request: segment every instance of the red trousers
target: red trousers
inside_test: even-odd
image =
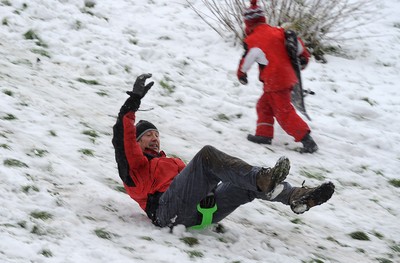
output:
[[[291,103],[291,90],[283,90],[276,92],[264,92],[264,93],[257,102],[256,109],[258,117],[257,123],[256,134],[254,135],[273,138],[274,134],[274,117],[286,133],[294,137],[295,141],[297,142],[301,141],[306,134],[310,132],[310,129],[306,122],[298,115],[294,107]]]

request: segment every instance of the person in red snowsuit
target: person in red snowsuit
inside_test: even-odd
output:
[[[291,92],[294,86],[298,81],[288,55],[285,43],[285,29],[278,27],[273,27],[267,24],[264,14],[261,8],[257,6],[257,0],[252,0],[250,8],[246,9],[244,13],[245,28],[246,36],[244,40],[244,44],[245,52],[240,61],[237,74],[240,83],[247,85],[247,72],[254,63],[258,63],[259,67],[259,79],[263,84],[263,93],[257,102],[256,109],[258,117],[255,135],[249,134],[247,138],[250,141],[263,144],[271,144],[274,136],[274,117],[283,130],[293,137],[296,142],[303,142],[302,152],[312,153],[318,150],[318,146],[310,135],[310,129],[306,122],[298,115],[294,107],[291,103]],[[303,70],[309,62],[310,55],[300,38],[298,41],[298,54]]]
[[[155,82],[145,83],[146,79],[150,78],[152,74],[144,74],[139,76],[135,82],[133,90],[128,92],[129,97],[122,106],[113,129],[113,143],[119,175],[129,196],[137,202],[156,226],[165,227],[172,227],[180,223],[186,227],[199,226],[204,226],[203,219],[199,205],[203,209],[210,209],[214,208],[211,223],[217,223],[231,213],[241,205],[248,203],[257,198],[269,201],[280,202],[290,206],[295,213],[303,213],[312,207],[326,202],[332,195],[334,191],[334,186],[330,181],[314,188],[298,187],[292,187],[289,183],[284,181],[289,172],[291,162],[285,157],[281,157],[272,168],[265,168],[251,165],[240,159],[229,155],[209,145],[204,146],[187,165],[181,159],[174,157],[167,157],[165,153],[160,150],[160,141],[159,132],[155,125],[148,121],[143,120],[136,122],[136,113],[139,108],[141,100]]]

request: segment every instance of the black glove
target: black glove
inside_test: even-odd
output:
[[[145,84],[146,79],[150,78],[153,75],[150,73],[146,73],[148,74],[143,74],[138,77],[134,83],[132,91],[128,91],[127,94],[131,96],[136,95],[141,99],[145,96],[149,89],[154,85],[154,81],[151,82],[146,85]]]
[[[243,85],[247,85],[248,83],[247,74],[242,72],[239,70],[237,71],[237,75],[239,82]]]
[[[304,56],[300,56],[299,59],[300,65],[302,70],[306,68],[308,64],[309,60],[308,58]]]
[[[124,114],[127,111],[136,111],[138,110],[140,106],[141,100],[146,94],[150,88],[154,85],[153,81],[145,85],[145,80],[149,78],[153,75],[150,73],[146,73],[148,74],[143,74],[138,77],[134,83],[132,91],[127,91],[126,93],[130,96],[126,101],[123,106],[124,110]]]

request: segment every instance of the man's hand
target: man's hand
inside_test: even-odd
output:
[[[134,97],[139,97],[137,98],[142,99],[146,94],[150,88],[154,85],[154,81],[151,82],[146,85],[145,84],[146,80],[152,76],[151,72],[146,74],[143,74],[138,77],[134,83],[132,91],[128,91],[127,94]]]
[[[301,56],[303,55],[299,56],[299,59],[301,70],[303,70],[307,67],[309,60],[310,59],[305,56]]]
[[[242,85],[247,85],[248,83],[247,74],[242,72],[243,71],[238,70],[237,72],[237,76],[239,81]]]
[[[126,92],[130,97],[127,99],[122,108],[123,112],[132,111],[137,111],[139,108],[141,103],[141,99],[145,96],[149,89],[154,85],[153,81],[145,85],[146,80],[152,76],[151,72],[146,74],[143,74],[138,77],[134,83],[132,91],[128,91]]]

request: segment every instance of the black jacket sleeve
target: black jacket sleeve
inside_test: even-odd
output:
[[[134,188],[135,184],[130,176],[129,171],[129,165],[125,154],[124,143],[124,136],[123,117],[127,112],[132,111],[137,111],[140,105],[140,99],[136,97],[131,97],[127,99],[123,106],[121,108],[119,113],[115,124],[113,127],[113,134],[112,143],[114,147],[115,151],[115,158],[117,163],[119,175],[121,179],[126,185]]]

